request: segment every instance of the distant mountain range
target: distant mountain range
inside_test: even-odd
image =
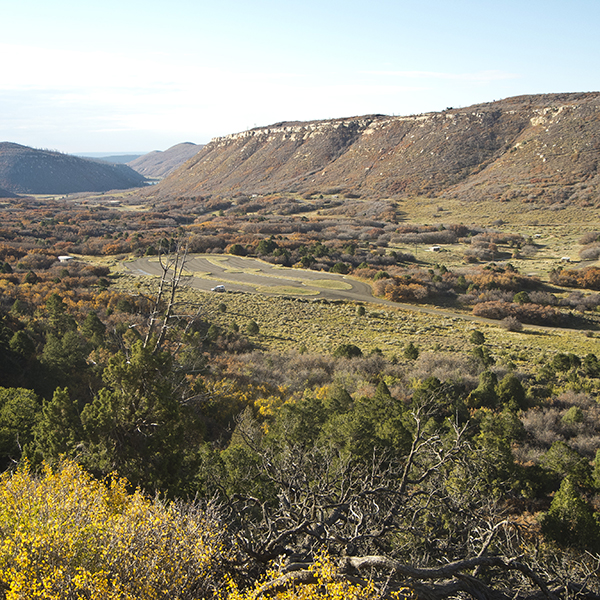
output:
[[[137,158],[127,162],[130,167],[147,178],[161,178],[166,176],[172,172],[200,151],[203,146],[188,142],[184,142],[176,145],[164,151],[156,151],[145,154]]]
[[[6,197],[12,194],[64,194],[82,192],[98,192],[116,189],[124,189],[143,186],[146,181],[144,177],[126,165],[111,164],[52,151],[36,149],[9,142],[1,142],[0,147],[0,196]]]
[[[90,153],[86,154],[78,155],[84,158],[89,158],[106,162],[113,164],[126,164],[138,158],[145,153],[137,153],[119,154],[109,155],[101,153]]]
[[[575,202],[582,205],[599,204],[600,176],[598,169],[600,154],[600,94],[595,92],[522,96],[464,108],[404,117],[376,115],[311,122],[284,122],[214,139],[189,160],[147,192],[161,196],[195,196],[245,194],[293,191],[304,193],[346,193],[368,198],[424,195],[433,196],[453,196],[472,200],[487,199],[547,202]]]

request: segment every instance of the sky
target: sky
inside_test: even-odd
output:
[[[306,121],[372,114],[409,115],[461,107],[523,94],[600,91],[600,0],[494,0],[305,0],[298,2],[267,0],[106,0],[97,3],[78,0],[0,0],[0,140],[69,153],[122,153],[164,150],[180,142],[208,143],[212,138],[285,121]]]

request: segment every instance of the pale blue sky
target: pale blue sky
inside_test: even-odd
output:
[[[322,119],[376,113],[405,115],[470,105],[522,94],[600,90],[600,0],[507,0],[500,2],[465,0],[370,1],[306,0],[302,2],[219,0],[108,0],[92,3],[81,0],[0,0],[0,140],[70,152],[117,152],[163,150],[179,142],[206,143],[213,137],[281,121]]]

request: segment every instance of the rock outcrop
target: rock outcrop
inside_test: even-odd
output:
[[[450,195],[474,200],[489,197],[501,200],[519,198],[528,201],[597,203],[600,180],[597,170],[600,154],[600,93],[574,93],[516,97],[460,109],[403,117],[377,115],[321,121],[280,123],[214,139],[190,160],[159,184],[151,193],[163,196],[196,196],[270,193],[288,191],[324,193],[334,189],[368,198],[424,195],[435,196]]]

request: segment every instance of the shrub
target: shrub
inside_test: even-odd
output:
[[[579,253],[579,255],[582,260],[597,260],[600,256],[600,244],[595,244],[582,249]]]
[[[411,369],[406,376],[408,380],[424,380],[430,377],[434,377],[443,382],[460,382],[460,385],[471,389],[477,386],[477,377],[478,369],[474,362],[457,353],[447,353],[438,352],[434,353],[422,353],[417,360],[411,365]]]
[[[400,278],[382,278],[377,281],[373,287],[374,294],[396,302],[405,301],[420,301],[425,299],[429,294],[428,288],[424,284],[413,282],[408,282]]]
[[[224,558],[221,540],[223,527],[211,510],[203,511],[197,505],[185,508],[156,499],[150,501],[138,491],[128,495],[126,481],[114,478],[105,484],[95,480],[74,463],[63,461],[55,470],[45,467],[42,477],[35,477],[25,466],[13,474],[4,473],[0,479],[0,533],[4,542],[0,548],[0,577],[5,598],[88,598],[112,600],[130,598],[142,600],[174,598],[190,599],[211,596],[221,578],[217,563]]]
[[[419,355],[419,351],[417,347],[411,342],[409,342],[405,348],[404,351],[404,357],[410,360],[415,360],[417,359]]]
[[[485,338],[484,334],[480,331],[479,330],[475,330],[471,333],[470,338],[470,342],[475,345],[483,345],[485,342]]]
[[[600,267],[591,266],[583,269],[559,269],[553,270],[550,274],[550,278],[551,282],[561,286],[584,288],[596,290],[600,290]]]
[[[355,345],[351,344],[342,344],[336,348],[333,354],[334,357],[339,358],[352,358],[359,357],[363,354],[361,349]]]
[[[581,245],[586,245],[591,244],[597,241],[600,241],[600,232],[587,232],[582,236],[578,242]]]
[[[310,579],[308,583],[304,581],[304,585],[290,585],[286,590],[275,584],[280,581],[281,572],[275,569],[267,573],[272,583],[257,582],[253,588],[243,591],[234,583],[230,584],[229,594],[225,600],[255,600],[262,597],[268,597],[277,600],[376,600],[383,597],[372,582],[365,585],[348,581],[338,576],[337,569],[334,563],[325,552],[319,554],[316,561],[309,569]],[[395,593],[386,597],[400,598],[405,596]]]
[[[252,320],[247,323],[246,328],[246,332],[250,335],[257,335],[259,332],[259,327],[256,321]]]
[[[518,332],[522,331],[523,327],[522,323],[516,318],[512,316],[507,316],[509,317],[504,318],[501,322],[502,327],[508,331]]]

